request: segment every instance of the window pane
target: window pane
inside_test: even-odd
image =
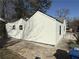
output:
[[[21,24],[19,27],[20,30],[23,30],[23,26]]]
[[[61,25],[59,28],[59,33],[61,36]]]
[[[15,25],[14,24],[12,29],[15,29]]]
[[[39,57],[35,57],[35,59],[42,59]]]

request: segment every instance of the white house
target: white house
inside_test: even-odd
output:
[[[61,22],[58,20],[49,16],[48,16],[45,14],[39,11],[37,11],[31,18],[26,21],[23,19],[18,20],[18,21],[12,23],[8,23],[7,22],[6,27],[9,37],[12,37],[18,39],[22,39],[26,40],[31,41],[42,43],[53,45],[56,45],[59,41],[59,39],[60,41],[62,37],[63,39],[63,36],[66,32],[66,23],[64,19],[64,22]]]

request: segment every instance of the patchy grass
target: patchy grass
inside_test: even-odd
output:
[[[18,54],[8,49],[4,48],[3,48],[1,49],[0,50],[0,59],[26,59],[24,58]]]

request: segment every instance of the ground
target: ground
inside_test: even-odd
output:
[[[65,33],[67,34],[63,36],[65,37],[61,40],[59,42],[56,47],[59,49],[61,49],[67,51],[69,50],[69,44],[68,43],[72,41],[76,41],[77,40],[75,36],[74,37],[74,33]]]
[[[13,51],[9,49],[3,48],[1,49],[0,50],[0,59],[26,59],[24,57]]]
[[[9,53],[5,51],[4,52],[4,56],[6,56],[6,57],[6,58],[4,58],[5,59],[13,59],[11,58],[15,59],[35,59],[36,57],[40,57],[42,59],[69,59],[69,56],[67,52],[69,51],[68,46],[68,44],[67,43],[72,40],[76,40],[76,39],[73,35],[73,33],[68,33],[62,38],[64,39],[60,40],[58,44],[56,45],[58,46],[53,46],[41,44],[36,43],[27,41],[25,40],[17,40],[12,38],[12,40],[8,41],[7,45],[6,46],[6,50],[10,52],[11,53]],[[13,56],[10,58],[8,58],[7,58],[7,57],[7,56],[5,55],[9,55],[8,54]],[[2,51],[2,49],[0,49],[0,51]],[[2,52],[0,52],[1,55],[2,53]],[[17,58],[16,57],[17,55]]]

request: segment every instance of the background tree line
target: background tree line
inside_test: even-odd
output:
[[[51,4],[52,1],[50,0],[0,0],[0,17],[9,22],[10,21],[15,21],[20,18],[31,17],[35,12],[39,10],[40,11],[45,12],[50,8]]]
[[[40,11],[46,13],[46,12],[51,6],[52,0],[0,0],[0,19],[1,17],[4,21],[5,19],[5,22],[0,21],[0,48],[4,47],[4,45],[8,42],[6,41],[10,40],[8,37],[7,32],[5,26],[5,24],[9,22],[13,22],[21,18],[27,18],[31,17],[35,12],[39,10]],[[26,20],[27,19],[25,19],[25,20]]]

